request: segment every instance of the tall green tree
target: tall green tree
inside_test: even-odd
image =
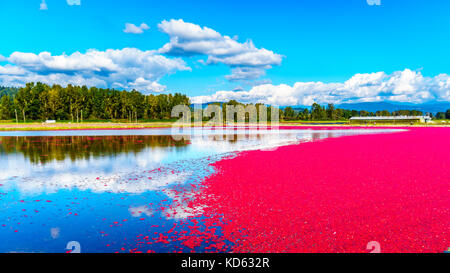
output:
[[[333,104],[328,104],[326,111],[327,115],[327,119],[332,120],[337,120],[337,113],[336,109]]]
[[[295,116],[295,112],[292,107],[289,106],[285,108],[283,112],[284,112],[283,114],[284,118],[289,119],[293,119]]]
[[[436,119],[445,119],[446,118],[446,114],[443,112],[438,112],[435,116]]]
[[[4,95],[6,96],[2,96],[0,100],[0,120],[4,120],[11,119],[13,116],[13,104],[11,99],[9,95]]]
[[[314,103],[311,108],[311,119],[314,120],[326,120],[327,118],[327,113],[325,109],[325,108],[320,105],[316,103]]]

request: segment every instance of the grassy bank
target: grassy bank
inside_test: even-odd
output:
[[[116,121],[91,121],[80,123],[74,123],[66,121],[58,122],[52,124],[48,124],[41,122],[22,122],[18,123],[7,121],[0,121],[0,131],[34,131],[57,130],[77,130],[100,129],[134,129],[157,128],[168,128],[172,126],[175,120],[159,120],[147,121],[143,120],[135,123]],[[378,123],[375,125],[351,124],[345,121],[281,121],[279,125],[281,126],[304,127],[318,126],[323,127],[329,126],[336,127],[336,126],[343,127],[419,127],[450,126],[449,121],[443,122],[439,121],[431,124],[416,124],[412,125],[406,124],[386,124]],[[235,124],[238,126],[257,126],[257,124]],[[190,126],[188,123],[186,126]]]
[[[107,121],[97,120],[95,121],[88,121],[81,123],[74,123],[67,121],[59,121],[55,123],[51,124],[47,124],[42,122],[21,122],[17,123],[8,121],[0,121],[0,131],[17,131],[60,130],[88,129],[120,129],[143,128],[148,128],[171,127],[173,120],[145,120],[133,123],[120,121]]]
[[[302,120],[284,120],[280,122],[282,123],[289,124],[337,124],[335,125],[344,124],[349,124],[349,121],[347,120],[342,120],[320,121]]]

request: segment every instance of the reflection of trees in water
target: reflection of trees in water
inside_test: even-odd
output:
[[[117,155],[123,153],[140,153],[144,148],[165,147],[174,147],[177,149],[185,148],[189,143],[184,140],[176,141],[170,136],[151,136],[79,136],[27,137],[0,137],[0,155],[19,153],[22,154],[33,163],[46,163],[55,160],[62,161],[69,157],[73,161],[81,159],[88,159],[102,156]]]
[[[264,138],[264,134],[252,134],[248,133],[244,134],[238,134],[234,133],[236,134],[223,134],[209,135],[205,137],[210,141],[226,141],[231,144],[237,143],[238,141],[243,140],[260,140]]]
[[[312,138],[310,138],[314,141],[319,140],[326,138],[332,138],[338,136],[335,133],[331,132],[326,132],[328,133],[322,132],[314,132],[311,134]]]

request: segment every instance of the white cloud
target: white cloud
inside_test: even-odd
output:
[[[0,66],[0,78],[1,76],[2,75],[23,75],[27,72],[25,70],[19,67],[15,66],[13,66],[8,64],[4,66]]]
[[[188,41],[191,40],[198,40],[219,39],[222,37],[219,33],[214,30],[207,27],[201,27],[195,24],[185,22],[181,19],[178,20],[172,19],[169,21],[164,20],[158,25],[161,31],[168,34],[172,37],[177,38]]]
[[[166,88],[157,82],[164,76],[179,71],[191,70],[181,58],[168,58],[153,51],[144,51],[134,48],[125,48],[120,50],[109,49],[105,51],[101,51],[93,49],[89,50],[85,53],[76,52],[70,55],[53,55],[48,52],[42,52],[38,54],[31,53],[15,52],[6,58],[6,64],[0,67],[0,85],[11,86],[21,86],[28,82],[39,81],[44,83],[65,85],[70,84],[130,89],[134,88],[143,92],[161,92]]]
[[[231,75],[227,75],[226,78],[231,81],[239,81],[252,80],[260,78],[260,77],[265,75],[265,71],[266,70],[257,68],[249,67],[237,67],[232,69],[232,73]]]
[[[162,76],[182,70],[191,70],[183,60],[178,57],[193,55],[208,57],[200,62],[206,65],[225,64],[231,68],[231,75],[227,75],[226,79],[233,82],[240,82],[253,86],[271,82],[266,79],[261,79],[272,66],[281,64],[282,56],[264,48],[256,48],[251,40],[241,43],[237,41],[238,37],[223,36],[215,30],[179,20],[172,20],[159,23],[159,29],[170,36],[170,42],[158,50],[144,51],[133,48],[127,48],[120,50],[109,49],[105,51],[89,50],[85,53],[76,52],[70,55],[53,55],[49,52],[34,53],[14,52],[8,57],[0,56],[0,62],[7,62],[0,66],[0,84],[11,86],[21,86],[30,81],[64,85],[71,84],[129,89],[134,88],[144,92],[159,92],[164,91],[166,87],[158,83]],[[124,32],[138,34],[150,28],[145,22],[138,26],[126,22]],[[71,5],[79,5],[82,1],[67,1]]]
[[[152,216],[153,214],[153,212],[151,208],[150,208],[146,205],[141,205],[143,206],[134,207],[130,207],[128,210],[132,217],[141,217],[143,214],[147,216]]]
[[[55,239],[59,238],[60,234],[60,228],[56,227],[57,228],[52,228],[50,229],[50,233],[52,238]]]
[[[251,39],[242,44],[237,41],[237,37],[230,38],[229,36],[224,36],[212,29],[191,23],[185,22],[181,19],[177,20],[173,19],[169,21],[164,20],[158,26],[161,31],[169,35],[171,41],[165,45],[158,51],[169,55],[182,56],[204,55],[208,57],[205,64],[215,64],[222,63],[232,68],[232,74],[226,77],[231,81],[246,80],[253,80],[261,76],[265,75],[265,71],[275,65],[280,65],[282,60],[282,56],[264,48],[256,48]]]
[[[133,181],[133,183],[128,183],[128,179],[125,174],[116,174],[95,178],[97,174],[91,173],[74,173],[70,172],[61,172],[52,176],[47,177],[44,179],[33,177],[22,177],[19,183],[11,181],[4,181],[5,188],[14,188],[22,195],[28,195],[35,196],[35,195],[55,193],[63,189],[77,189],[81,191],[90,191],[96,193],[102,193],[106,192],[117,193],[143,193],[143,192],[160,190],[170,185],[179,184],[184,183],[192,174],[192,172],[173,173],[164,173],[158,174],[150,181],[144,178]]]
[[[67,0],[67,4],[72,6],[73,5],[81,5],[81,0]]]
[[[151,90],[154,92],[161,92],[165,90],[166,88],[166,86],[160,84],[154,81],[147,80],[142,77],[139,77],[134,81],[130,83],[129,82],[129,86],[137,90]]]
[[[420,103],[433,100],[446,101],[450,101],[450,76],[446,74],[441,74],[434,77],[425,77],[419,72],[406,69],[402,71],[397,71],[389,75],[383,72],[360,74],[356,74],[348,80],[341,83],[305,82],[297,82],[292,86],[284,84],[277,85],[267,84],[259,85],[252,88],[248,91],[220,91],[208,96],[198,96],[190,99],[195,103],[200,103],[216,101],[227,101],[233,99],[244,102],[253,103],[262,103],[285,106],[286,105],[310,105],[315,102],[323,104],[328,103],[362,102],[389,101],[407,102]]]
[[[45,0],[41,0],[43,1],[40,3],[40,10],[47,10],[48,8],[46,3]]]
[[[126,23],[125,25],[125,29],[123,30],[125,33],[140,34],[141,34],[146,30],[150,29],[150,27],[145,23],[143,23],[139,26],[137,26],[131,23]]]

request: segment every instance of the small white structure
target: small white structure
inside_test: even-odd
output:
[[[54,120],[46,120],[45,123],[48,124],[52,124],[57,122]]]
[[[350,122],[360,123],[363,122],[393,122],[393,123],[397,122],[401,123],[402,122],[415,122],[426,123],[431,122],[431,117],[427,116],[368,116],[364,117],[354,117],[350,118]]]

